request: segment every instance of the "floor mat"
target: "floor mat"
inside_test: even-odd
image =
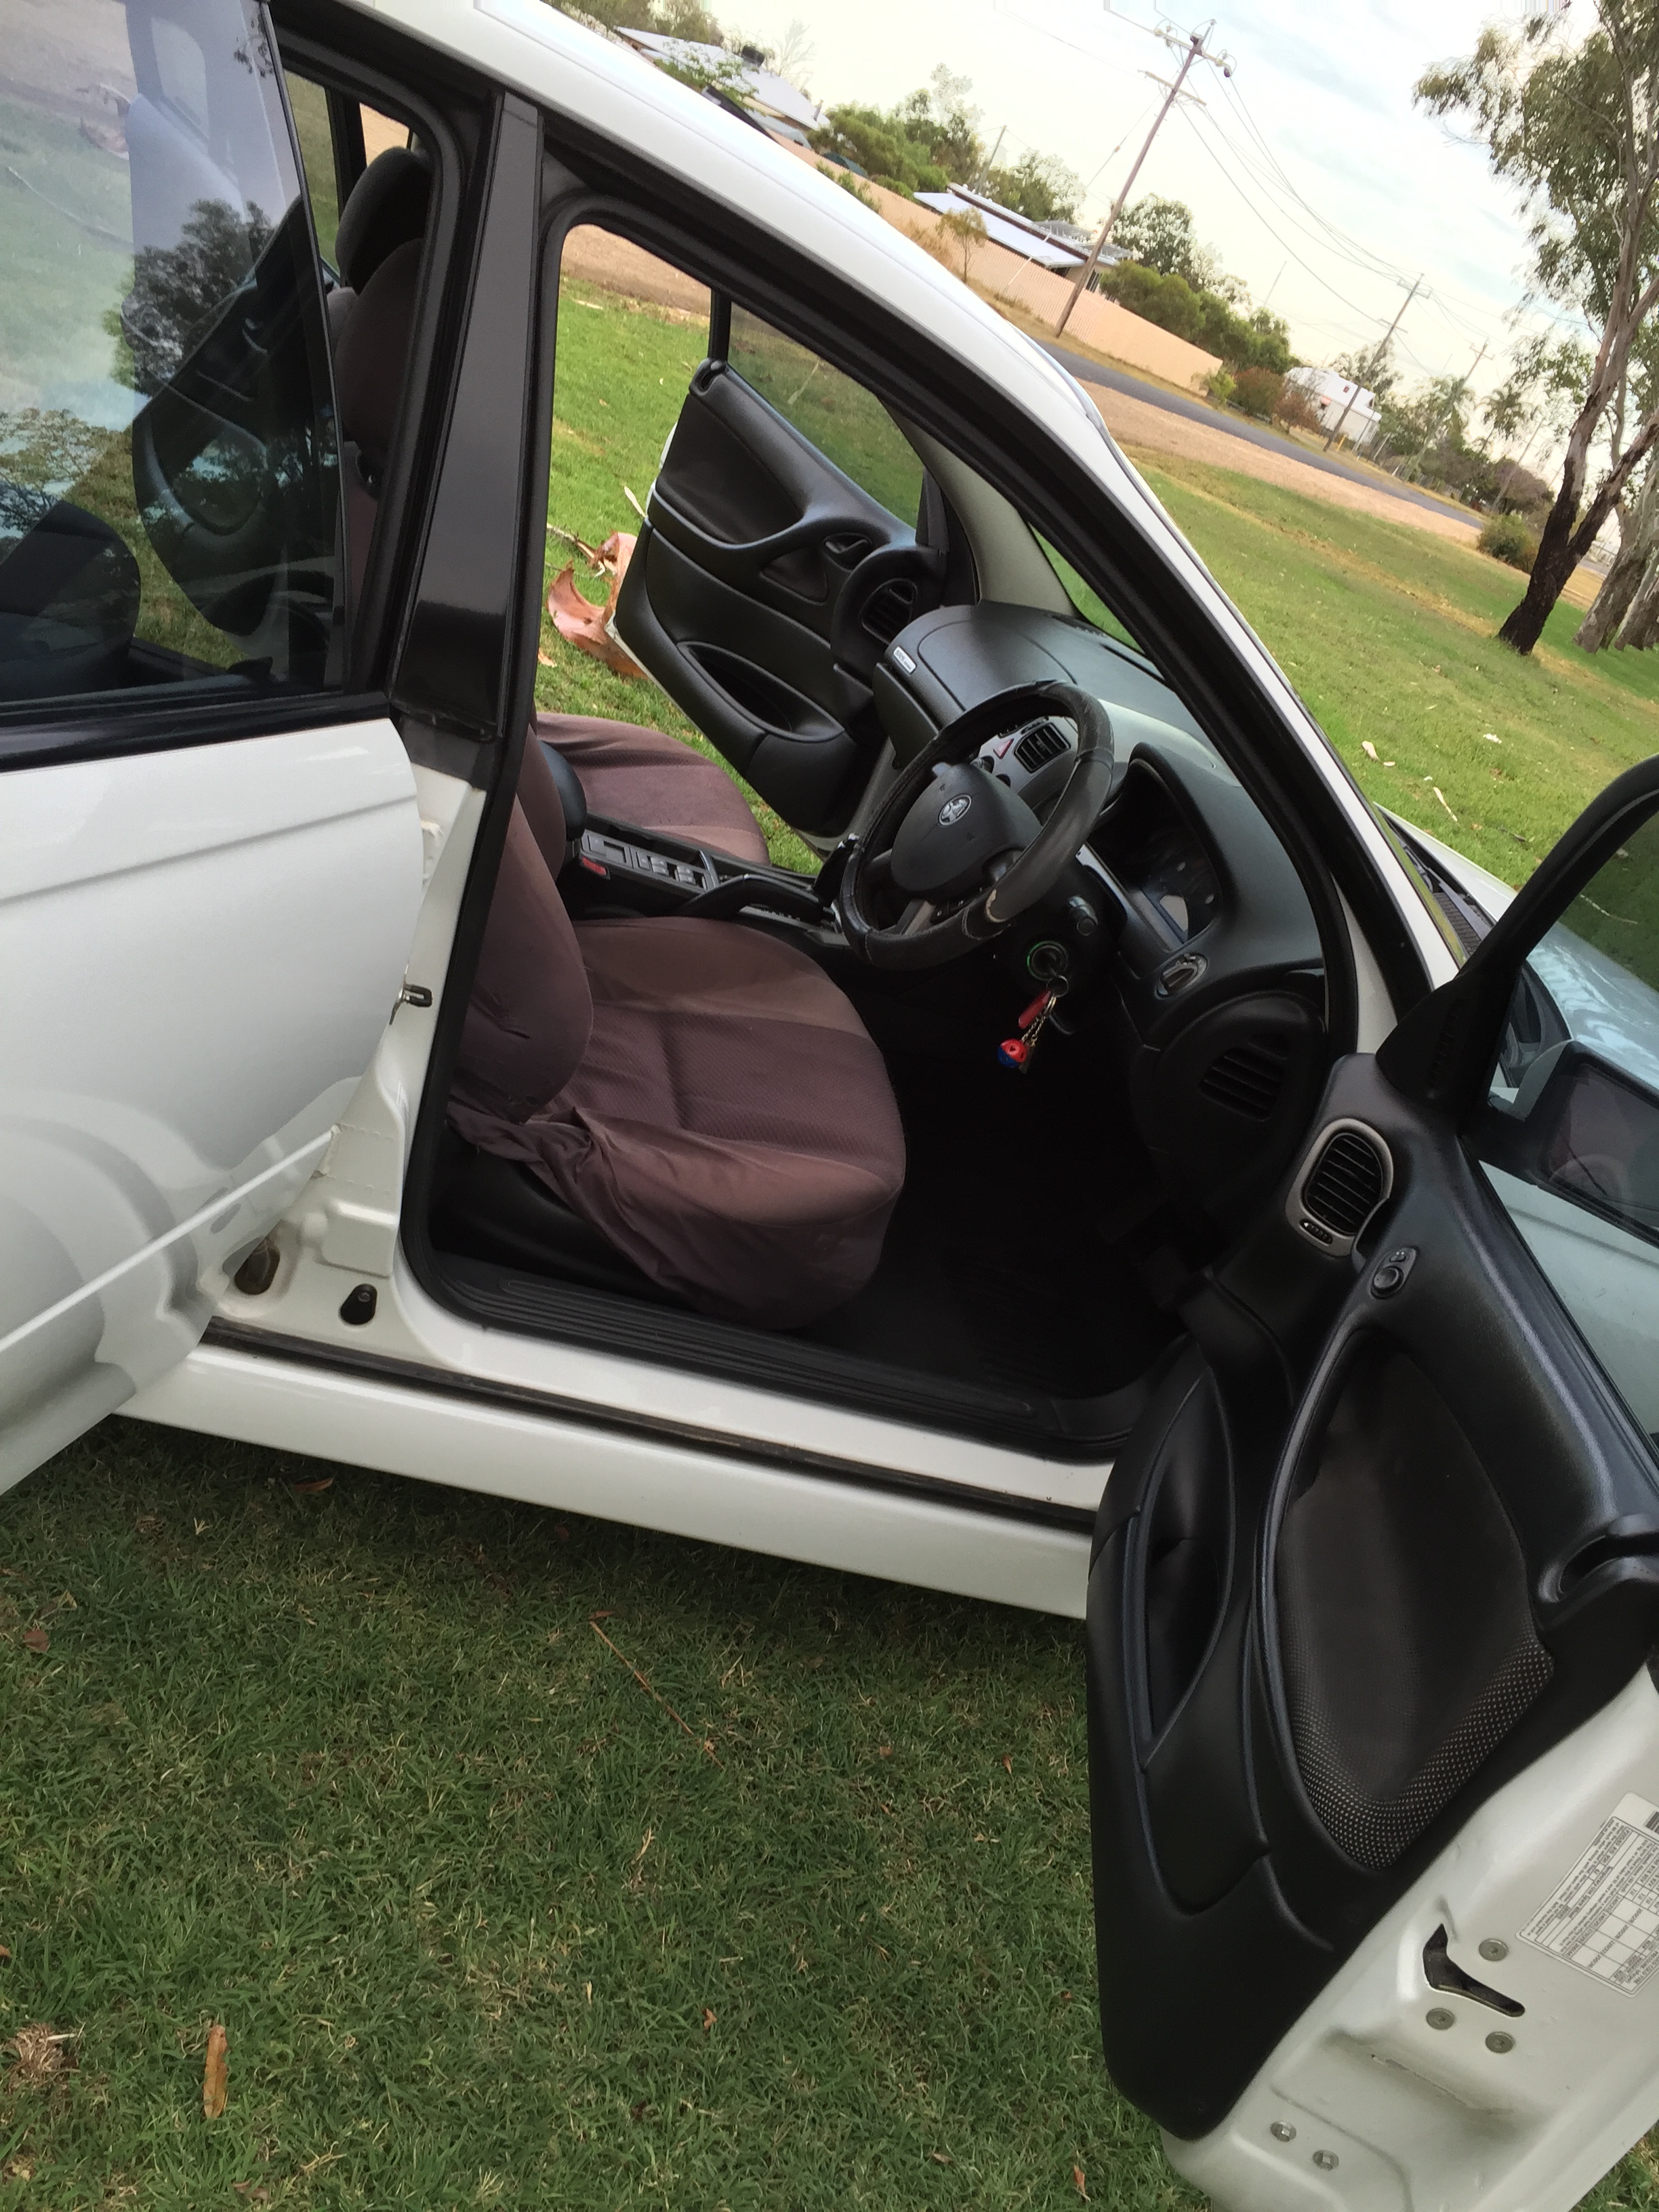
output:
[[[1056,1036],[1025,1075],[954,1059],[890,1052],[889,1066],[905,1128],[910,1167],[876,1276],[859,1296],[798,1336],[921,1371],[1070,1401],[1104,1395],[1143,1374],[1177,1330],[1146,1291],[1133,1247],[1109,1241],[1104,1227],[1135,1212],[1139,1196],[1150,1218],[1158,1204],[1152,1170],[1087,1042]]]

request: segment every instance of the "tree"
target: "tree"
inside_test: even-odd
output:
[[[912,197],[918,191],[944,191],[951,180],[943,168],[933,162],[928,144],[908,135],[891,112],[849,105],[830,109],[828,126],[812,134],[812,144],[818,149],[849,164],[882,185]]]
[[[854,164],[878,182],[911,195],[919,190],[942,191],[953,182],[969,183],[982,166],[983,150],[977,133],[979,112],[965,105],[972,84],[940,66],[933,72],[928,86],[918,89],[889,111],[848,104],[830,110],[829,127],[812,135],[815,149]]]
[[[1039,223],[1056,221],[1074,222],[1082,191],[1080,179],[1066,164],[1055,158],[1030,149],[1013,166],[993,168],[985,174],[984,190],[1003,205]]]
[[[772,57],[771,65],[777,74],[799,86],[804,85],[812,70],[816,57],[816,47],[808,26],[802,18],[792,18]]]
[[[1395,387],[1400,374],[1394,362],[1391,338],[1384,337],[1366,347],[1337,356],[1332,365],[1338,374],[1370,393],[1380,404]]]
[[[1178,276],[1194,290],[1215,290],[1224,277],[1218,257],[1199,241],[1191,210],[1184,203],[1149,194],[1122,212],[1113,232],[1113,243],[1122,249],[1133,261],[1163,276]]]
[[[1599,335],[1581,404],[1566,435],[1560,488],[1544,528],[1526,593],[1498,632],[1517,652],[1530,652],[1574,568],[1591,544],[1659,435],[1659,410],[1647,412],[1626,440],[1625,417],[1633,345],[1659,298],[1659,0],[1594,0],[1598,26],[1575,48],[1565,45],[1559,14],[1538,14],[1515,33],[1494,25],[1483,31],[1473,55],[1425,73],[1415,95],[1434,115],[1465,117],[1486,144],[1494,173],[1521,190],[1530,209],[1534,283],[1540,293],[1577,307]],[[1599,434],[1607,439],[1608,467],[1587,497],[1592,450]]]
[[[909,137],[927,146],[930,161],[942,169],[951,182],[969,184],[983,166],[984,150],[979,134],[980,110],[968,104],[972,82],[940,64],[933,70],[927,86],[913,93],[893,111],[893,120]]]
[[[720,25],[698,0],[554,0],[562,11],[607,30],[653,30],[694,43],[720,46],[725,43]]]

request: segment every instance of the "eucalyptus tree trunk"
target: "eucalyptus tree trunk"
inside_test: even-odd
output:
[[[1650,648],[1659,637],[1659,551],[1656,552],[1614,641],[1618,648]]]
[[[1620,633],[1648,574],[1659,545],[1659,471],[1650,465],[1637,498],[1629,507],[1618,509],[1621,540],[1620,550],[1575,635],[1574,643],[1587,652],[1595,652],[1614,642],[1627,642]]]

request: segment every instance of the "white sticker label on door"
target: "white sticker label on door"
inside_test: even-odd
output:
[[[1659,1808],[1634,1795],[1626,1795],[1565,1880],[1521,1933],[1521,1939],[1569,1963],[1626,1995],[1633,1995],[1659,1965]]]

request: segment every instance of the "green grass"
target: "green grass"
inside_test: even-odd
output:
[[[73,2068],[45,2089],[0,2080],[0,2206],[62,2212],[130,2202],[156,2212],[237,2204],[236,2182],[269,2188],[274,2204],[434,2212],[436,2207],[946,2208],[1074,2206],[1074,2163],[1097,2203],[1146,2212],[1199,2202],[1163,2168],[1152,2129],[1115,2099],[1102,2071],[1095,2015],[1081,1674],[1075,1626],[345,1469],[320,1496],[293,1490],[322,1466],[113,1421],[9,1496],[0,1510],[1,1829],[0,2036],[41,2021],[72,2036]],[[199,2106],[204,2036],[218,2019],[230,2036],[229,2109],[210,2125]],[[591,1615],[690,1726],[689,1736],[594,1633]]]
[[[1521,580],[1497,562],[1409,526],[1374,519],[1228,471],[1141,453],[1137,463],[1214,573],[1286,670],[1368,796],[1432,832],[1510,882],[1520,883],[1584,805],[1619,771],[1659,749],[1659,654],[1580,652],[1571,641],[1583,611],[1558,605],[1533,656],[1522,659],[1496,642],[1495,629],[1521,594]]]
[[[319,83],[287,71],[283,79],[295,123],[307,190],[322,257],[333,266],[338,224],[337,184],[334,163],[332,136],[325,92]]]

